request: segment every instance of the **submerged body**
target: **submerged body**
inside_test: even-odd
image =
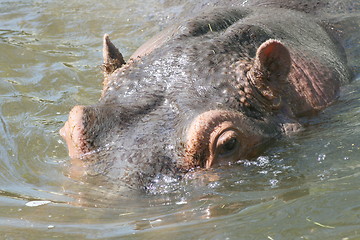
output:
[[[127,63],[108,37],[104,36],[104,87],[100,101],[94,106],[74,106],[61,133],[67,142],[71,159],[80,159],[86,164],[88,173],[101,174],[114,181],[136,188],[145,188],[158,174],[175,176],[192,168],[201,167],[207,168],[221,164],[257,156],[271,140],[297,131],[301,126],[297,119],[303,116],[315,113],[332,103],[337,97],[340,86],[352,79],[344,50],[340,44],[341,36],[333,32],[333,22],[322,19],[320,13],[326,6],[324,2],[311,1],[305,6],[297,1],[289,1],[284,5],[279,1],[253,1],[249,4],[230,0],[226,8],[209,7],[197,16],[171,26],[139,48]],[[194,9],[203,8],[200,3]],[[217,6],[216,2],[207,4]]]

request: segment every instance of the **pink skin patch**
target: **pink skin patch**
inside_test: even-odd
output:
[[[245,116],[240,113],[236,112],[221,110],[211,110],[200,115],[194,120],[189,129],[187,135],[187,146],[185,151],[184,168],[190,168],[200,166],[207,168],[209,168],[215,164],[216,165],[224,161],[231,162],[239,160],[244,157],[250,157],[256,150],[258,145],[263,142],[263,137],[259,131],[253,126],[255,123],[249,121]],[[221,160],[217,154],[218,153],[217,144],[225,132],[235,133],[238,137],[240,146],[238,151],[236,151],[231,156],[231,158],[223,159]]]
[[[84,106],[75,106],[70,112],[68,121],[66,121],[64,127],[60,129],[60,134],[66,142],[68,147],[69,155],[71,158],[76,159],[80,158],[88,151],[84,137],[83,113]]]

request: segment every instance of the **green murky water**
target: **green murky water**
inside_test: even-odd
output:
[[[231,167],[225,167],[191,177],[179,183],[170,182],[154,186],[154,194],[128,193],[115,193],[100,184],[86,183],[67,177],[69,161],[65,145],[58,135],[58,130],[67,118],[68,111],[76,104],[90,104],[96,102],[100,95],[102,76],[100,71],[102,35],[108,33],[127,58],[140,44],[164,27],[171,17],[179,15],[185,9],[180,1],[115,1],[75,0],[71,1],[35,0],[2,0],[0,4],[0,225],[1,239],[195,239],[360,239],[360,79],[343,88],[341,99],[312,120],[305,131],[296,136],[276,142],[272,148],[254,162],[242,162]],[[51,201],[41,206],[26,206],[33,201]]]

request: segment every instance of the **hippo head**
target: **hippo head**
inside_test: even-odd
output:
[[[108,36],[104,36],[104,69],[105,75],[104,88],[99,103],[91,106],[76,106],[71,110],[68,120],[60,132],[67,143],[70,157],[84,162],[89,173],[101,174],[114,181],[122,182],[131,187],[142,188],[160,174],[175,176],[194,168],[208,168],[218,165],[256,156],[266,143],[282,134],[288,110],[281,96],[291,65],[289,50],[280,41],[274,40],[258,26],[240,25],[236,28],[228,29],[232,23],[220,24],[213,23],[211,27],[196,20],[182,29],[175,27],[173,32],[166,37],[160,36],[161,42],[156,46],[152,46],[133,57],[126,63],[118,50],[110,41]],[[155,45],[153,40],[149,45]]]

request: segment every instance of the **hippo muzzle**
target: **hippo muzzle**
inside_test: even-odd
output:
[[[268,128],[267,124],[262,121],[250,119],[243,114],[237,112],[224,110],[211,110],[198,114],[181,127],[179,122],[173,125],[159,119],[149,122],[139,119],[138,113],[128,113],[125,118],[124,113],[118,111],[120,107],[99,106],[95,107],[75,106],[70,112],[68,120],[60,131],[61,136],[66,140],[70,157],[74,159],[80,159],[88,164],[87,172],[97,174],[101,173],[114,180],[120,180],[134,186],[151,182],[156,176],[163,175],[176,177],[190,169],[198,167],[208,168],[237,160],[256,156],[265,142],[274,137],[273,128]],[[158,112],[153,115],[159,116]]]

